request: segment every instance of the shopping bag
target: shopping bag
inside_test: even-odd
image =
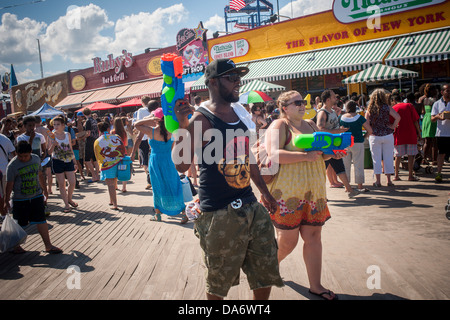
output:
[[[118,181],[128,181],[131,179],[132,169],[132,161],[130,157],[129,156],[125,156],[118,164],[118,171],[117,175]]]
[[[181,178],[182,189],[183,193],[183,199],[185,203],[189,202],[193,200],[193,196],[192,193],[189,179],[185,176],[184,178]]]
[[[22,227],[18,225],[16,221],[8,213],[3,222],[0,233],[0,253],[6,252],[21,244],[25,243],[27,237],[27,233],[23,229]]]

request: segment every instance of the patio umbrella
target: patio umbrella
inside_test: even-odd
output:
[[[253,90],[248,92],[244,93],[240,96],[239,103],[244,104],[256,103],[261,102],[265,102],[273,100],[272,98],[263,92]]]
[[[142,103],[141,98],[135,98],[131,100],[130,100],[118,105],[118,107],[125,107],[142,106]]]
[[[272,91],[282,91],[286,89],[286,87],[279,85],[259,80],[254,80],[240,87],[240,92],[244,93],[253,90],[265,92]]]
[[[96,102],[87,106],[83,107],[76,111],[77,112],[84,110],[85,108],[89,108],[92,111],[99,111],[113,109],[120,107],[118,105],[114,105],[102,102]]]

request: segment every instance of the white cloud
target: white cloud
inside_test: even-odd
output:
[[[159,8],[152,12],[142,12],[121,18],[116,22],[115,29],[115,37],[110,46],[110,52],[119,55],[124,48],[131,52],[142,52],[145,48],[152,47],[163,47],[174,44],[176,38],[168,38],[165,31],[168,26],[176,24],[186,20],[188,12],[182,3],[165,8]]]
[[[326,11],[332,8],[332,0],[295,0],[281,8],[280,9],[280,16],[286,16],[293,18],[299,17],[315,13]],[[281,17],[281,20],[286,20],[282,17]]]
[[[224,17],[220,17],[220,16],[216,14],[215,16],[211,17],[204,23],[204,27],[209,30],[207,31],[208,38],[212,38],[213,37],[213,33],[217,31],[225,31],[225,21]]]
[[[109,20],[105,10],[93,4],[87,6],[79,7],[73,10],[69,10],[66,14],[50,24],[42,38],[42,56],[44,61],[51,61],[55,55],[59,55],[64,59],[76,63],[89,63],[96,53],[105,49],[112,39],[101,35],[101,31],[115,25]]]
[[[9,13],[4,13],[1,20],[0,31],[1,46],[0,47],[0,63],[17,64],[33,61],[38,61],[38,51],[37,40],[36,40],[46,27],[45,23],[26,18],[19,20],[16,15]]]
[[[34,72],[30,69],[28,68],[23,71],[18,72],[16,71],[15,71],[17,79],[17,80],[19,84],[29,82],[40,78],[40,73],[39,75],[32,73]]]

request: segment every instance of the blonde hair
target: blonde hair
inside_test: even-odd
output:
[[[281,113],[281,117],[285,118],[286,116],[285,112],[283,108],[284,107],[288,105],[288,101],[294,96],[299,94],[300,93],[294,90],[290,90],[292,91],[283,92],[282,95],[281,93],[277,100],[277,105]]]
[[[374,90],[370,96],[370,101],[367,110],[371,115],[378,116],[380,112],[381,107],[385,105],[389,105],[389,93],[384,90],[386,89],[384,89],[379,88]]]

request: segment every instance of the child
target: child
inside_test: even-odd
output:
[[[109,204],[113,210],[120,210],[117,206],[117,197],[116,190],[118,170],[118,164],[126,154],[125,146],[119,136],[114,134],[110,134],[110,125],[106,122],[101,122],[97,125],[102,135],[95,141],[94,146],[95,156],[98,162],[100,169],[100,178],[102,181],[106,181],[110,198],[110,202]]]
[[[47,199],[48,193],[45,184],[40,159],[37,155],[33,154],[31,145],[26,141],[19,141],[16,147],[17,156],[13,158],[7,167],[7,182],[5,196],[5,211],[11,210],[9,202],[12,193],[13,204],[12,209],[13,218],[18,221],[18,224],[23,227],[29,224],[35,224],[41,236],[45,246],[45,252],[56,254],[62,253],[62,249],[53,246],[50,240],[45,214],[45,203],[44,194]],[[26,251],[18,245],[11,253],[23,253]]]

